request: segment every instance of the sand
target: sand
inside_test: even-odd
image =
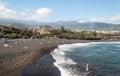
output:
[[[13,39],[11,40],[6,41],[8,42],[1,40],[0,41],[0,76],[21,76],[21,69],[28,66],[34,62],[36,60],[46,54],[50,53],[55,48],[59,45],[64,44],[75,43],[90,42],[89,40],[74,40],[58,39]]]

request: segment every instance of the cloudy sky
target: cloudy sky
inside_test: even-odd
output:
[[[62,20],[67,21],[78,20],[80,22],[84,22],[88,21],[95,22],[105,22],[120,23],[120,0],[0,0],[0,18],[5,18],[9,19],[32,20],[44,22],[53,21],[57,21]]]

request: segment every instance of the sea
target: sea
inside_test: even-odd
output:
[[[59,45],[54,51],[49,54],[44,55],[43,57],[37,60],[33,64],[28,67],[24,68],[22,71],[22,76],[120,76],[120,42],[90,42],[86,43],[81,43],[67,44]],[[90,66],[87,66],[88,65]]]
[[[59,45],[58,48],[55,49],[51,54],[55,60],[54,65],[60,70],[61,74],[61,76],[86,76],[86,65],[89,64],[89,72],[91,72],[91,75],[88,76],[120,76],[120,42],[91,42],[89,43],[81,43],[69,44]]]

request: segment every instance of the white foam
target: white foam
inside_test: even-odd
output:
[[[61,72],[61,76],[71,76],[71,72],[67,69],[66,70],[63,66],[62,68],[62,65],[59,64],[65,64],[63,63],[68,64],[77,64],[75,62],[70,59],[66,58],[64,52],[61,52],[63,51],[59,49],[55,49],[53,53],[51,53],[51,54],[56,61],[54,64],[57,68],[58,67]],[[72,74],[72,76],[73,76],[73,75]]]
[[[61,72],[61,76],[85,76],[84,72],[83,75],[76,75],[73,73],[71,72],[74,70],[70,69],[67,69],[61,65],[59,64],[78,64],[76,63],[72,60],[68,58],[65,57],[65,55],[66,53],[64,52],[69,51],[74,51],[72,49],[79,47],[87,47],[92,46],[98,44],[114,43],[116,43],[120,44],[120,42],[90,42],[88,43],[79,43],[69,44],[59,45],[58,48],[55,49],[51,54],[56,61],[54,64],[57,68],[58,67]]]
[[[67,64],[71,65],[74,64],[78,64],[76,63],[72,60],[68,58],[65,57],[65,52],[68,51],[74,51],[71,49],[79,47],[84,47],[91,46],[91,43],[76,43],[74,44],[69,44],[59,45],[58,48],[55,49],[51,54],[56,61],[54,64],[57,68],[58,67],[61,72],[61,76],[81,76],[81,75],[77,75],[76,73],[76,75],[73,73],[73,69],[68,69],[67,67],[67,69],[60,64]],[[84,76],[84,74],[82,75],[83,76]]]
[[[73,73],[73,69],[68,69],[67,67],[67,69],[63,66],[60,64],[67,64],[72,65],[73,64],[77,64],[77,63],[70,59],[66,57],[65,56],[65,52],[68,51],[74,51],[72,49],[77,47],[88,46],[89,46],[89,44],[83,43],[77,43],[75,44],[69,44],[59,45],[58,48],[55,49],[54,52],[51,53],[51,54],[56,61],[54,64],[57,68],[58,67],[61,72],[61,76],[79,76],[81,75],[77,75],[76,73],[76,75]],[[83,75],[82,74],[82,76],[83,76]]]

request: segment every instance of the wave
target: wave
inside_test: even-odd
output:
[[[78,65],[78,63],[74,62],[74,61],[67,57],[66,58],[66,53],[70,51],[74,51],[74,48],[88,47],[93,46],[100,44],[111,44],[109,43],[116,44],[120,44],[120,42],[91,42],[87,43],[81,43],[67,44],[59,45],[58,48],[57,48],[52,52],[51,53],[51,54],[56,61],[54,64],[57,68],[58,67],[61,72],[61,76],[85,76],[85,71],[83,71],[78,73],[74,72],[77,70],[75,68],[71,68],[71,66]],[[117,47],[119,47],[118,45]]]
[[[58,48],[55,49],[51,54],[56,61],[54,64],[57,68],[58,67],[61,72],[61,76],[75,76],[80,76],[80,74],[78,75],[78,73],[75,74],[75,69],[67,67],[69,68],[66,68],[66,66],[70,66],[70,67],[77,64],[77,63],[65,56],[66,52],[69,51],[73,51],[74,48],[81,47],[90,46],[90,43],[76,43],[74,44],[69,44],[59,45]],[[81,72],[81,76],[85,76],[85,72]]]

